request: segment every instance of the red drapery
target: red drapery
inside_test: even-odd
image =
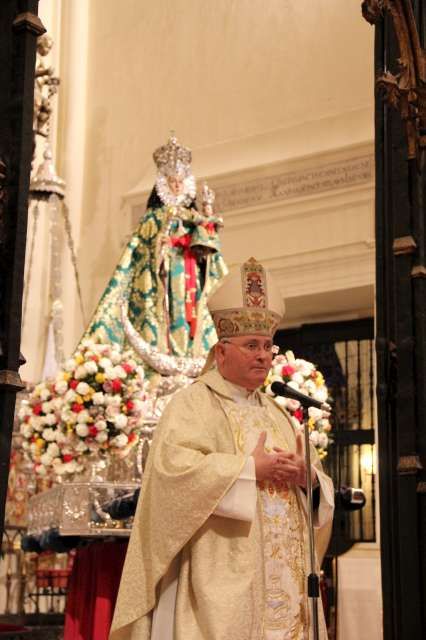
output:
[[[126,541],[96,542],[77,550],[69,583],[65,619],[64,640],[107,640],[111,624],[127,547]]]

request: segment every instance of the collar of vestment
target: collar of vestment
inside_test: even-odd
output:
[[[216,368],[209,370],[198,379],[201,381],[218,394],[224,397],[235,401],[239,397],[250,401],[250,403],[265,405],[264,396],[257,388],[253,393],[240,386],[230,382],[223,377]]]

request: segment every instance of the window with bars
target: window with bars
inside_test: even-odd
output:
[[[360,510],[352,512],[337,508],[330,551],[334,555],[338,555],[348,549],[354,542],[371,542],[376,540],[376,524],[375,520],[376,500],[375,428],[374,337],[374,323],[372,317],[361,320],[311,325],[304,325],[298,328],[278,331],[274,339],[283,352],[290,349],[296,356],[313,362],[324,375],[333,404],[333,443],[329,446],[328,455],[324,461],[324,466],[335,482],[336,489],[343,487],[361,487],[366,494],[366,505]]]

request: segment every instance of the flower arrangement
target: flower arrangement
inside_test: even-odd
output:
[[[35,386],[27,401],[23,401],[19,412],[20,430],[24,440],[23,447],[34,464],[36,473],[43,476],[51,471],[57,475],[64,476],[84,471],[86,455],[93,453],[99,455],[107,453],[124,458],[137,443],[147,400],[143,369],[133,360],[130,352],[121,352],[118,345],[101,343],[90,337],[82,341],[74,355],[65,363],[64,370],[58,373],[56,380],[45,381]]]
[[[288,410],[297,429],[301,429],[303,421],[303,411],[298,401],[280,396],[275,396],[271,390],[271,384],[275,381],[283,382],[294,389],[312,397],[321,402],[326,402],[328,397],[328,391],[322,374],[316,369],[315,365],[305,360],[296,358],[291,350],[282,355],[277,355],[273,360],[271,369],[264,384],[264,389],[267,394],[274,397],[275,402]],[[327,457],[327,448],[331,439],[329,435],[331,428],[327,413],[319,409],[309,407],[309,420],[310,440],[317,450],[320,459]]]

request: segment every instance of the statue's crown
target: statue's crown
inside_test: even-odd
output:
[[[190,168],[192,157],[192,153],[190,149],[179,144],[177,139],[173,133],[166,144],[161,146],[154,152],[153,157],[160,173],[167,176],[171,175],[186,176],[190,173]]]

